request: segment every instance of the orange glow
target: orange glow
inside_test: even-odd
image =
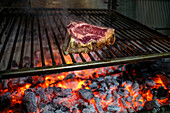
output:
[[[116,70],[117,66],[109,66],[111,67],[99,68],[92,69],[77,71],[69,72],[65,72],[58,74],[54,74],[41,77],[37,76],[32,77],[32,78],[35,83],[41,79],[43,82],[35,84],[37,85],[34,87],[38,89],[40,87],[44,88],[44,90],[48,90],[48,87],[59,87],[65,89],[72,89],[71,93],[73,94],[67,98],[63,98],[58,102],[62,103],[66,104],[64,105],[70,108],[76,104],[79,104],[78,101],[80,98],[80,96],[77,91],[80,89],[92,89],[88,86],[92,83],[91,79],[93,79],[97,78],[101,76],[105,76],[109,69]],[[99,97],[101,100],[101,105],[103,109],[107,109],[108,105],[114,105],[114,104],[122,108],[120,109],[123,110],[123,108],[136,107],[140,106],[144,106],[145,102],[150,101],[152,100],[153,96],[151,92],[152,91],[148,89],[145,91],[134,92],[132,89],[132,86],[128,85],[125,81],[121,86],[126,88],[128,92],[126,96],[126,98],[130,96],[132,96],[131,100],[133,103],[125,101],[126,105],[122,104],[121,100],[122,96],[118,94],[117,99],[116,99],[112,96],[107,100],[106,99],[107,94],[111,93],[112,95],[115,90],[116,93],[118,91],[117,86],[113,87],[108,90],[110,92],[99,93],[98,91],[94,92],[93,93],[94,97]],[[17,103],[21,104],[24,94],[25,90],[30,88],[32,84],[24,84],[26,85],[20,87],[8,89],[0,89],[0,93],[3,94],[6,92],[11,92],[12,101],[11,104],[13,106]],[[162,85],[166,90],[167,88],[163,83],[159,74],[156,78],[153,78],[156,84],[153,88],[158,88]],[[96,104],[94,99],[93,98],[85,101],[89,104],[93,104],[94,105],[97,112],[100,112],[97,109]],[[66,64],[72,64],[72,60],[70,56],[68,55],[66,56],[64,55],[66,62]],[[51,94],[44,94],[47,96],[48,100],[51,100],[57,95],[53,93]],[[157,100],[160,104],[164,104],[168,103],[168,98],[166,98],[162,100],[158,99]],[[47,59],[49,58],[47,56],[45,60],[45,65],[52,65],[52,61]],[[69,74],[75,74],[74,78],[68,79],[69,80],[63,79]],[[82,62],[78,54],[74,54],[73,56],[77,59],[79,59],[79,62]],[[88,61],[92,60],[89,58],[87,54],[82,54],[86,59]],[[111,76],[122,76],[122,71],[121,73],[111,74]],[[136,102],[136,98],[140,95],[139,94],[142,96],[139,100],[139,102]],[[36,64],[37,67],[41,66],[41,62]],[[56,63],[60,63],[59,59],[55,59]],[[134,69],[132,74],[136,76],[135,71]],[[9,112],[13,113],[15,111],[9,110]],[[121,70],[124,70],[123,66]],[[88,83],[85,82],[88,80]],[[98,83],[98,87],[100,86]],[[36,95],[37,97],[38,99],[38,95]],[[79,111],[77,112],[81,112],[83,111]],[[34,89],[31,90],[35,91]],[[95,89],[91,90],[94,91],[94,90]],[[138,103],[141,102],[143,103]],[[143,105],[138,105],[141,104]]]

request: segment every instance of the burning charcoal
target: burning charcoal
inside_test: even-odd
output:
[[[100,77],[96,79],[99,83],[100,82],[104,81],[104,78],[102,77]]]
[[[144,107],[140,106],[137,108],[137,111],[141,111],[143,108]]]
[[[12,100],[12,94],[9,92],[4,93],[6,94],[0,95],[0,111],[9,106]]]
[[[112,112],[115,111],[120,111],[121,109],[121,107],[112,105],[109,105],[107,108],[107,110]]]
[[[68,95],[72,95],[72,89],[62,89],[63,95],[70,96]]]
[[[98,86],[96,82],[94,82],[90,85],[88,86],[92,89],[94,89],[98,88]]]
[[[59,109],[61,109],[61,111],[65,112],[69,112],[69,108],[68,108],[64,106],[63,106]]]
[[[139,90],[139,84],[138,83],[134,83],[131,88],[133,92],[138,92]]]
[[[125,107],[129,106],[127,105],[125,100],[123,99],[125,98],[121,98],[121,102],[124,107]]]
[[[104,112],[102,107],[100,98],[98,97],[94,97],[95,102],[96,104],[97,110],[101,113],[103,113]]]
[[[24,98],[23,96],[22,102],[24,110],[26,110],[26,112],[37,112],[37,106],[36,99],[36,95],[34,94],[35,93],[30,90],[26,90],[25,93]]]
[[[66,113],[60,110],[56,110],[55,113]]]
[[[40,99],[40,101],[46,102],[47,104],[48,100],[48,99],[46,95],[44,94],[46,93],[38,90],[36,90],[36,95],[39,95]]]
[[[110,81],[113,77],[110,75],[108,75],[103,78],[105,79],[110,79]]]
[[[119,82],[118,82],[114,79],[113,78],[112,82],[114,85],[119,86]]]
[[[56,109],[54,108],[53,108],[51,104],[48,104],[48,105],[41,102],[40,101],[39,108],[40,112],[47,111],[54,111]]]
[[[60,87],[54,87],[54,92],[56,95],[62,91]]]
[[[52,111],[44,111],[41,113],[55,113]]]
[[[115,90],[113,96],[114,104],[118,105],[119,103],[119,96],[120,98],[119,93],[118,95],[116,91]]]
[[[105,90],[105,89],[100,87],[100,88],[97,89],[97,91],[102,92],[106,91]]]
[[[127,84],[130,88],[132,86],[132,82],[130,81],[126,81]]]
[[[71,79],[76,77],[77,76],[73,73],[69,74],[63,79],[66,80]]]
[[[110,94],[109,92],[106,97],[106,101],[110,100],[112,96],[111,92]]]
[[[129,95],[129,91],[125,90],[124,91],[124,97],[127,97]]]
[[[131,113],[135,112],[134,111],[132,107],[131,107],[127,109],[129,110],[128,111]]]
[[[107,83],[102,82],[100,86],[100,87],[106,89],[104,90],[108,90],[108,88],[106,84]]]
[[[6,78],[5,80],[3,80],[1,81],[1,85],[3,89],[7,89],[8,87],[8,83]]]
[[[94,105],[92,104],[87,106],[86,106],[90,112],[91,113],[97,113],[97,112]],[[85,111],[84,113],[86,113]],[[84,109],[83,108],[83,110],[84,110]],[[87,111],[87,113],[88,113],[88,112]]]
[[[160,105],[157,100],[152,100],[154,101],[147,101],[144,106],[147,110],[148,109],[156,108],[160,107]]]
[[[122,96],[124,96],[124,90],[121,88],[119,88],[118,94]]]
[[[92,97],[93,99],[93,95],[94,96],[92,91],[88,89],[82,89],[78,91],[81,97],[85,99],[90,100]]]
[[[165,87],[161,86],[157,89],[157,97],[161,99],[161,98],[165,99],[163,98],[167,97],[168,92],[169,91],[163,88]]]
[[[117,88],[117,86],[115,85],[111,85],[109,89],[112,90],[118,89]]]
[[[48,86],[47,88],[47,92],[51,94],[53,93],[54,89],[53,87]]]
[[[128,96],[126,99],[127,102],[131,102],[133,98],[132,96]]]
[[[155,81],[151,79],[147,78],[145,81],[145,82],[148,87],[152,87],[155,86]]]
[[[94,97],[95,102],[96,104],[100,104],[101,103],[101,99],[98,97]]]
[[[139,94],[138,97],[135,98],[136,101],[139,101],[139,98],[140,100],[142,96]]]
[[[72,111],[72,113],[79,113],[79,109],[77,108],[73,108]]]
[[[86,108],[82,110],[82,113],[92,113],[89,111],[90,110]]]

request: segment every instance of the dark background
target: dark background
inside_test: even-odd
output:
[[[115,5],[114,9],[120,13],[130,18],[138,21],[143,24],[148,26],[149,27],[169,36],[170,36],[170,0],[113,0],[114,1],[116,5]],[[47,8],[92,8],[107,9],[108,7],[108,2],[112,0],[1,0],[0,5],[0,7],[31,7],[36,8],[40,7]]]

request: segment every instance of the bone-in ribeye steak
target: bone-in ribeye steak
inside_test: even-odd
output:
[[[77,22],[72,22],[67,26],[67,30],[69,35],[66,38],[64,43],[63,48],[65,55],[69,54],[70,53],[81,53],[79,52],[87,53],[87,52],[96,50],[97,48],[101,48],[105,46],[106,45],[112,45],[115,41],[115,30],[110,28],[100,27],[94,25],[88,24],[84,22],[79,21]]]

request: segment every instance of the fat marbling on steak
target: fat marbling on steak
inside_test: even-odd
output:
[[[79,53],[81,52],[86,53],[90,51],[93,51],[99,48],[103,48],[106,45],[112,45],[115,41],[115,30],[110,28],[100,27],[93,25],[85,23],[85,22],[78,21],[76,22],[72,22],[67,26],[68,36],[67,35],[63,46],[63,49],[65,55],[66,55],[70,53]]]

